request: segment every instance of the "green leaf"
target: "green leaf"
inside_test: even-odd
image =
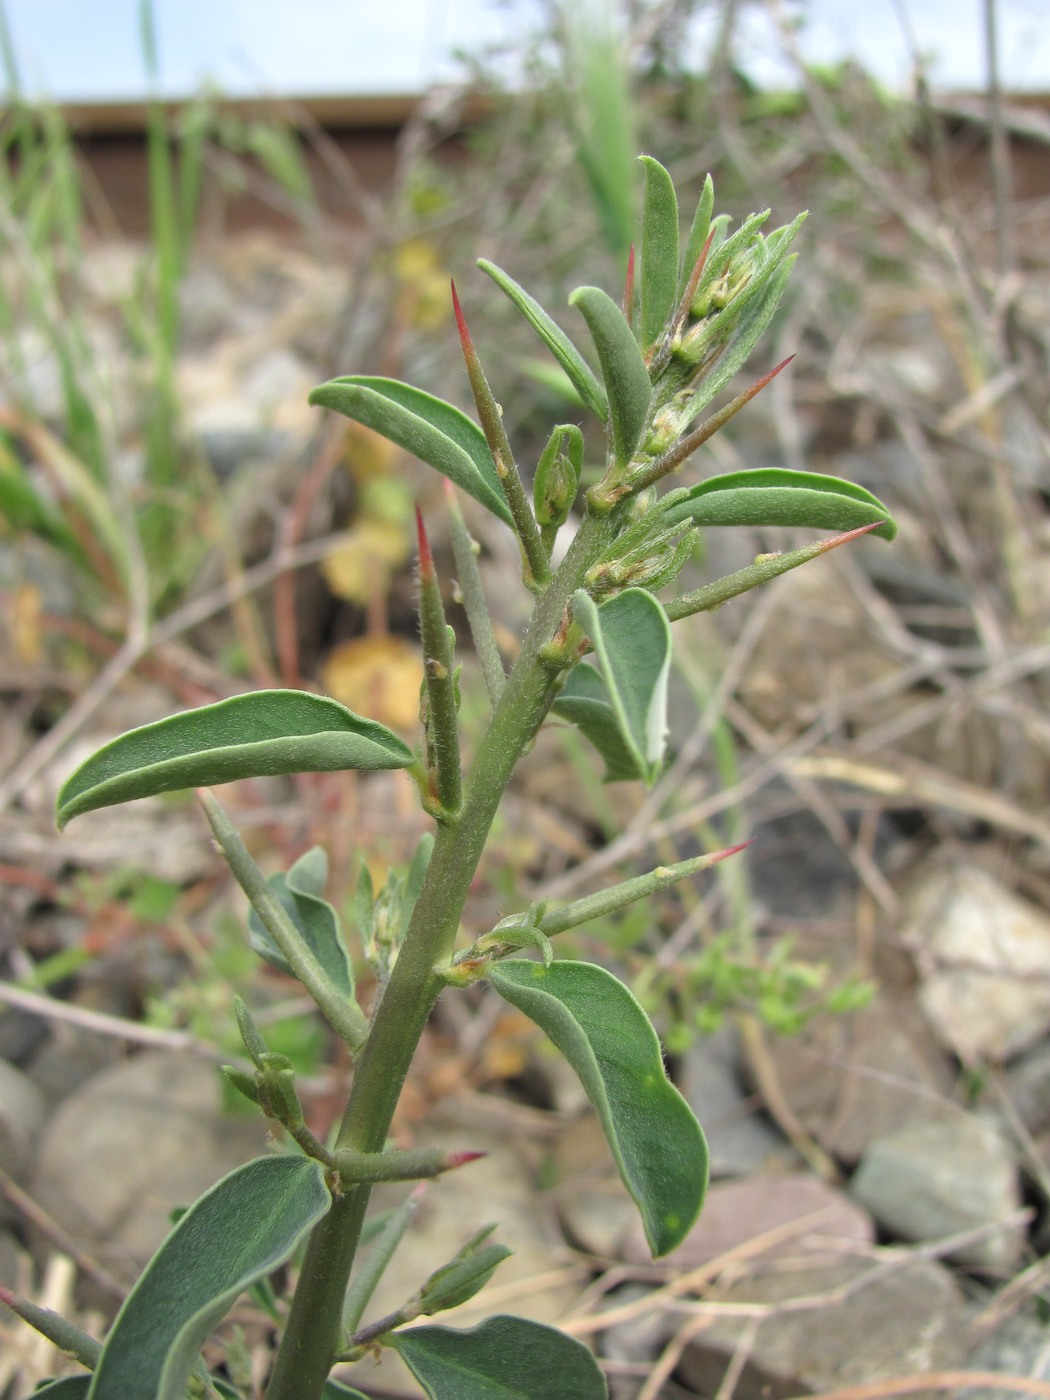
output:
[[[274,875],[266,882],[288,914],[303,940],[335,988],[348,1000],[354,996],[355,981],[352,964],[342,935],[340,919],[335,909],[323,897],[327,877],[328,859],[323,847],[315,847],[302,855],[285,874]],[[272,965],[291,976],[295,975],[270,932],[266,929],[255,910],[249,911],[249,934],[251,943],[256,952]]]
[[[396,1332],[390,1339],[431,1400],[607,1400],[607,1386],[593,1355],[585,1346],[555,1329],[517,1317],[499,1315],[468,1331],[433,1325]]]
[[[625,742],[605,684],[596,668],[584,662],[572,670],[552,706],[552,713],[576,725],[604,759],[606,765],[603,782],[633,780],[645,777],[645,768],[639,765],[634,754]]]
[[[628,588],[599,606],[581,589],[573,598],[573,621],[588,635],[599,660],[607,693],[621,736],[638,772],[648,784],[654,781],[664,762],[667,728],[667,687],[671,656],[671,629],[660,603],[643,588]]]
[[[483,431],[455,406],[400,381],[374,376],[346,376],[329,381],[310,392],[310,404],[332,409],[378,432],[441,473],[509,525],[513,521]]]
[[[643,1010],[627,988],[603,968],[583,962],[556,961],[548,968],[530,960],[506,960],[493,964],[486,976],[498,993],[538,1024],[572,1064],[601,1120],[609,1145],[626,1187],[638,1205],[654,1258],[679,1246],[697,1218],[707,1187],[708,1153],[704,1135],[687,1103],[665,1076],[659,1041]]]
[[[106,1340],[88,1394],[90,1400],[182,1400],[201,1345],[243,1291],[287,1260],[304,1234],[326,1214],[332,1204],[321,1164],[305,1157],[272,1156],[253,1160],[223,1178],[186,1212],[158,1250],[123,1305]]]
[[[643,347],[647,348],[656,342],[675,309],[679,269],[679,220],[677,200],[672,180],[666,169],[652,157],[643,155],[639,158],[645,169],[645,190],[643,208],[641,273],[641,326]]]
[[[705,181],[688,237],[677,290],[677,295],[680,299],[684,294],[697,262],[704,247],[711,229],[711,219],[714,203],[714,193],[712,177],[708,174]]]
[[[58,794],[56,809],[58,826],[87,811],[180,788],[217,785],[246,777],[351,769],[382,769],[408,767],[414,760],[411,751],[390,729],[357,715],[334,700],[294,690],[275,690],[250,693],[182,713],[128,732],[99,749],[69,777]]]
[[[489,1225],[482,1228],[461,1248],[450,1262],[431,1273],[420,1290],[419,1305],[421,1313],[428,1316],[459,1306],[470,1299],[484,1287],[499,1264],[511,1255],[512,1251],[503,1245],[484,1243],[496,1226]]]
[[[506,273],[493,263],[480,259],[477,264],[505,293],[544,342],[561,367],[585,406],[604,422],[608,420],[609,409],[605,391],[592,370],[570,339],[536,301]]]
[[[622,466],[631,459],[648,421],[651,390],[649,374],[636,340],[621,310],[605,292],[598,288],[585,286],[576,289],[570,297],[570,304],[577,307],[586,320],[595,343],[608,396],[614,446],[617,463]]]
[[[345,1385],[334,1378],[330,1378],[326,1382],[322,1394],[321,1400],[369,1400],[362,1392]]]
[[[32,1391],[32,1400],[86,1400],[92,1379],[90,1375],[80,1375],[52,1381]]]
[[[898,528],[883,503],[864,488],[842,478],[778,468],[741,471],[717,476],[667,497],[667,508],[658,508],[659,526],[690,522],[698,526],[735,525],[764,526],[789,526],[846,531],[877,522],[883,522],[870,533],[892,541]]]

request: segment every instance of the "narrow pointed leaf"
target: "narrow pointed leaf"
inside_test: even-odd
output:
[[[323,897],[327,876],[327,853],[320,847],[314,847],[299,858],[287,873],[271,876],[267,883],[288,914],[303,940],[335,988],[348,1000],[353,997],[355,984],[352,964],[343,937],[338,912]],[[294,973],[273,937],[252,908],[249,914],[249,935],[254,950],[272,965],[289,975]]]
[[[625,745],[646,782],[653,782],[664,761],[667,729],[667,687],[671,656],[671,630],[663,609],[653,595],[640,588],[628,588],[598,607],[586,593],[578,590],[573,599],[573,620],[587,633],[600,663],[608,697]]]
[[[672,180],[666,169],[652,157],[641,155],[640,160],[645,169],[645,185],[642,232],[641,335],[643,347],[647,348],[655,342],[670,319],[676,303],[679,268],[679,220],[677,200]]]
[[[619,306],[603,291],[596,287],[579,287],[570,295],[570,304],[578,308],[586,320],[594,340],[608,397],[616,460],[621,465],[626,464],[634,453],[648,420],[651,391],[649,373],[636,340]]]
[[[477,264],[504,292],[536,332],[559,364],[585,406],[604,422],[608,420],[609,408],[605,391],[589,365],[566,334],[531,296],[505,272],[493,263],[480,259]]]
[[[308,398],[311,404],[331,409],[378,432],[440,472],[509,525],[513,521],[483,431],[455,406],[400,381],[374,376],[348,376],[332,380],[314,389]]]
[[[677,290],[678,298],[684,295],[690,279],[710,232],[714,201],[714,193],[712,177],[708,174],[705,181],[688,237]]]
[[[469,1331],[439,1326],[418,1327],[394,1333],[390,1339],[431,1400],[607,1400],[607,1385],[591,1352],[578,1341],[552,1328],[521,1318],[502,1315],[490,1318]]]
[[[702,1204],[708,1177],[708,1154],[703,1132],[686,1102],[667,1078],[657,1037],[645,1013],[628,989],[607,971],[590,963],[557,960],[548,969],[536,962],[514,959],[494,963],[487,976],[499,994],[538,1024],[572,1064],[600,1118],[621,1177],[638,1206],[654,1258],[674,1249],[691,1229]]]
[[[59,829],[76,816],[94,809],[181,788],[218,785],[241,778],[318,771],[406,768],[413,762],[412,752],[393,732],[377,722],[363,718],[332,699],[292,690],[271,690],[251,693],[185,712],[130,731],[99,749],[68,778],[57,797],[56,813]]]
[[[88,1395],[91,1400],[182,1400],[201,1345],[243,1291],[287,1260],[302,1236],[326,1214],[332,1202],[320,1163],[307,1158],[274,1156],[254,1160],[223,1178],[186,1212],[158,1250],[123,1305],[106,1340]]]
[[[552,713],[575,724],[605,760],[604,782],[644,779],[646,771],[624,739],[604,681],[596,669],[585,662],[573,668],[552,707]]]
[[[841,478],[787,469],[772,468],[740,471],[711,478],[675,496],[673,503],[660,514],[660,526],[689,522],[699,526],[729,525],[788,526],[846,531],[878,522],[871,533],[892,541],[898,529],[887,508],[874,495],[858,485]]]
[[[33,1391],[31,1400],[87,1400],[91,1379],[90,1375],[78,1375],[53,1381]]]

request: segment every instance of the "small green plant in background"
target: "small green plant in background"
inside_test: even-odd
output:
[[[542,723],[552,713],[576,726],[602,757],[606,779],[655,781],[665,762],[673,622],[718,605],[867,531],[891,539],[896,527],[871,493],[841,479],[785,470],[742,471],[666,488],[692,454],[752,398],[777,370],[703,420],[700,414],[741,368],[776,310],[790,270],[799,220],[766,234],[761,213],[730,234],[708,178],[682,249],[675,189],[665,168],[647,156],[640,255],[631,255],[622,305],[596,286],[579,287],[570,299],[592,338],[597,369],[545,310],[500,267],[480,264],[543,341],[607,436],[601,477],[581,493],[583,440],[577,423],[556,424],[528,491],[454,292],[457,322],[480,425],[452,405],[397,380],[356,374],[321,385],[312,401],[376,430],[448,478],[452,536],[462,597],[492,711],[469,764],[461,755],[457,651],[423,521],[419,519],[419,608],[424,667],[421,746],[414,752],[391,731],[324,697],[284,689],[247,694],[131,731],[99,750],[71,775],[58,797],[58,822],[140,796],[195,786],[217,843],[252,905],[250,940],[259,955],[297,977],[353,1057],[355,1075],[343,1118],[330,1145],[316,1140],[305,1121],[289,1056],[273,1047],[241,999],[236,1017],[249,1062],[226,1070],[231,1084],[289,1134],[286,1149],[234,1170],[187,1210],[147,1267],[102,1344],[5,1293],[12,1306],[79,1359],[91,1374],[47,1385],[40,1393],[103,1400],[182,1400],[185,1395],[238,1396],[235,1386],[205,1371],[200,1347],[236,1300],[304,1246],[266,1396],[273,1400],[360,1395],[329,1377],[336,1364],[388,1347],[398,1352],[432,1400],[463,1400],[496,1393],[540,1400],[601,1400],[606,1385],[592,1353],[557,1329],[498,1315],[469,1330],[407,1324],[460,1304],[480,1290],[508,1251],[483,1228],[391,1315],[369,1319],[368,1304],[382,1270],[408,1227],[411,1204],[385,1218],[362,1262],[357,1261],[372,1184],[467,1168],[474,1153],[391,1149],[389,1127],[415,1050],[437,996],[483,981],[543,1029],[576,1070],[600,1119],[623,1182],[637,1204],[654,1257],[676,1248],[697,1220],[707,1184],[707,1152],[701,1127],[666,1075],[656,1034],[632,992],[600,965],[555,956],[553,939],[712,867],[738,846],[656,868],[558,908],[540,898],[463,945],[459,920],[505,789]],[[377,891],[363,873],[354,903],[357,945],[376,973],[370,1007],[358,1000],[350,948],[327,892],[326,852],[309,849],[284,873],[265,879],[209,788],[241,777],[406,768],[433,823],[409,867]],[[513,668],[504,670],[456,488],[497,517],[516,536],[533,612]],[[797,526],[837,533],[679,595],[673,587],[701,529],[719,525]],[[774,993],[782,998],[792,970],[785,965]],[[565,528],[574,532],[565,552],[553,548]]]

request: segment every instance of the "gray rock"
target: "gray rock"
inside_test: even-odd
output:
[[[686,1052],[679,1067],[678,1086],[702,1124],[710,1148],[712,1177],[737,1176],[762,1170],[774,1163],[783,1165],[791,1162],[795,1154],[771,1121],[758,1111],[754,1097],[748,1095],[741,1082],[733,1028],[727,1024],[715,1034],[696,1039]]]
[[[78,1243],[99,1253],[113,1267],[141,1265],[167,1233],[171,1209],[191,1203],[225,1173],[265,1150],[267,1133],[263,1118],[235,1119],[222,1114],[220,1077],[214,1067],[184,1055],[152,1051],[121,1063],[93,1077],[58,1108],[41,1136],[32,1193]]]
[[[0,1060],[17,1065],[23,1064],[48,1036],[47,1023],[40,1017],[16,1007],[8,1007],[0,1010]]]
[[[699,1220],[682,1245],[665,1259],[667,1264],[688,1272],[768,1234],[775,1236],[761,1252],[763,1262],[775,1258],[809,1259],[840,1257],[843,1243],[872,1244],[876,1235],[870,1215],[845,1194],[829,1186],[811,1174],[799,1172],[712,1183]],[[640,1225],[631,1237],[626,1251],[629,1262],[648,1262],[649,1256]]]
[[[782,1092],[801,1122],[831,1154],[846,1162],[856,1162],[868,1144],[911,1122],[923,1124],[956,1114],[947,1097],[953,1089],[956,1070],[949,1056],[939,1047],[908,993],[881,994],[866,1008],[848,1016],[819,1016],[796,1036],[778,1038],[774,1048],[776,1069]]]
[[[31,1162],[34,1145],[44,1120],[45,1106],[41,1094],[27,1074],[0,1059],[0,1167],[18,1180],[22,1180]]]
[[[1002,1088],[1016,1115],[1030,1134],[1037,1137],[1050,1130],[1050,1044],[1044,1043],[1011,1065],[1004,1077]]]
[[[884,1229],[901,1239],[916,1241],[938,1240],[1000,1220],[1019,1209],[1021,1201],[1018,1173],[1010,1149],[993,1125],[978,1117],[958,1112],[954,1119],[910,1126],[869,1145],[849,1185],[852,1196],[869,1210]],[[1008,1269],[1018,1261],[1023,1243],[1016,1225],[955,1252],[958,1262],[999,1270]]]
[[[967,1061],[1004,1060],[1032,1045],[1050,1031],[1050,914],[1023,900],[979,866],[934,870],[923,879],[910,898],[902,938],[915,949],[922,977],[919,1001],[941,1043]]]
[[[1030,1314],[1018,1314],[1009,1318],[993,1333],[982,1341],[967,1359],[967,1369],[1001,1372],[1005,1375],[1026,1377],[1044,1381],[1050,1380],[1050,1326]],[[968,1387],[965,1392],[954,1393],[966,1400],[1012,1400],[1017,1392],[993,1387]]]
[[[711,1302],[768,1305],[768,1313],[759,1321],[734,1393],[735,1400],[784,1400],[791,1396],[880,1380],[906,1373],[958,1367],[964,1354],[962,1337],[967,1314],[965,1300],[946,1269],[928,1261],[913,1261],[882,1275],[873,1261],[843,1260],[833,1265],[799,1269],[770,1269],[709,1294]],[[701,1395],[715,1395],[752,1322],[740,1316],[717,1318],[687,1346],[679,1368],[679,1375]],[[829,1294],[827,1306],[813,1306],[812,1298]]]
[[[14,1237],[6,1230],[0,1228],[0,1284],[12,1289],[16,1288],[18,1282],[20,1249]]]

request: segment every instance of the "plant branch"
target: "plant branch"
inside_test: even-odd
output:
[[[271,934],[296,977],[304,986],[341,1039],[356,1053],[368,1037],[368,1024],[359,1006],[341,995],[328,978],[319,962],[305,943],[218,802],[208,790],[198,788],[197,795],[216,840],[234,875],[267,930]]]
[[[753,564],[682,596],[666,605],[665,609],[668,619],[673,622],[699,612],[712,611],[731,599],[755,588],[809,561],[877,528],[881,522],[876,521],[825,540],[818,541],[786,554],[760,555]]]
[[[467,327],[453,281],[451,286],[454,309],[468,375],[479,417],[514,523],[526,564],[525,583],[534,590],[546,584],[550,577],[550,566],[532,510],[529,504],[502,420],[502,410],[492,394]]]
[[[458,584],[471,635],[491,704],[496,707],[506,682],[506,675],[496,641],[477,560],[477,546],[468,531],[454,487],[446,478],[444,483],[450,523],[451,544],[458,574]]]

